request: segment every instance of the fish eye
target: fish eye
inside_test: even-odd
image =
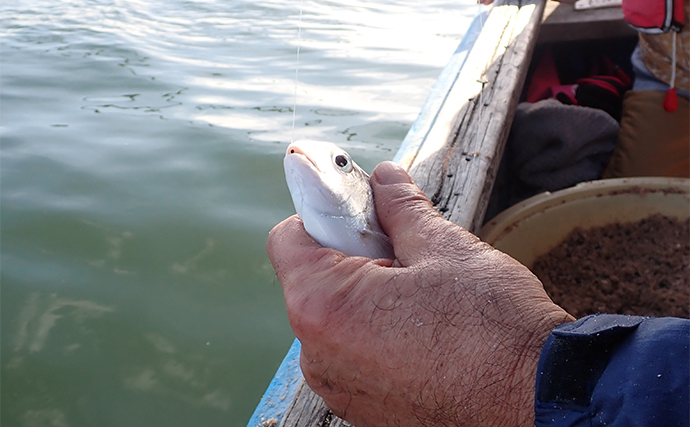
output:
[[[333,160],[336,165],[343,171],[346,172],[350,172],[353,168],[352,162],[349,157],[345,154],[343,153],[344,154],[339,154],[334,156]]]

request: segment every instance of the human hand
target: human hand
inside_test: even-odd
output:
[[[384,162],[373,171],[371,182],[380,223],[393,242],[396,261],[346,256],[338,251],[320,246],[305,231],[298,217],[290,217],[270,231],[268,253],[283,288],[291,327],[302,344],[301,365],[306,381],[337,415],[358,426],[487,425],[529,425],[533,423],[534,391],[538,358],[547,336],[555,326],[574,319],[549,299],[537,278],[518,262],[482,242],[472,234],[442,218],[404,170],[391,162]]]

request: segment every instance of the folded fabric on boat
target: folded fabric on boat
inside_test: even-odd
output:
[[[599,179],[616,145],[619,123],[603,110],[581,106],[565,105],[554,99],[546,99],[535,103],[520,103],[517,108],[508,143],[511,160],[511,168],[521,182],[538,191],[554,191],[574,185],[580,182]]]

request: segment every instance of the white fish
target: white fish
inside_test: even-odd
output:
[[[330,142],[302,140],[289,144],[284,161],[284,168],[287,182],[295,208],[302,221],[307,232],[321,245],[336,249],[350,256],[363,256],[376,259],[381,258],[394,259],[391,241],[382,230],[377,219],[368,174],[356,164],[346,152]]]

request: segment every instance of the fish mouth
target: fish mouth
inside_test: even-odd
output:
[[[319,173],[324,173],[318,167],[314,161],[300,148],[297,144],[291,143],[288,147],[286,151],[286,156],[297,156],[304,163],[309,165]]]
[[[328,175],[320,170],[312,158],[297,147],[289,146],[284,159],[284,167],[286,179],[296,209],[300,215],[309,210],[317,212],[319,216],[344,216],[341,207],[342,199],[330,189],[329,185],[324,185],[324,178]]]

